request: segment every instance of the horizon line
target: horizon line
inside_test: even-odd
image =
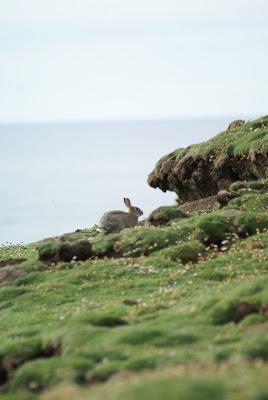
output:
[[[79,119],[59,120],[61,119],[53,120],[44,120],[10,121],[0,121],[0,126],[15,125],[70,125],[74,124],[76,125],[80,124],[101,123],[112,123],[145,122],[162,122],[179,121],[202,120],[213,120],[239,118],[243,118],[247,119],[258,118],[257,114],[246,114],[239,117],[238,118],[238,114],[232,114],[228,115],[216,115],[197,116],[199,115],[191,116],[158,117],[138,118],[126,118],[88,119]],[[264,114],[261,112],[259,118]]]

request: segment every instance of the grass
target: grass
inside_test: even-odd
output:
[[[219,134],[206,142],[190,146],[190,154],[201,154],[206,158],[211,157],[216,158],[225,154],[229,156],[231,155],[236,156],[248,154],[248,155],[255,150],[260,150],[267,149],[268,141],[267,136],[268,116],[264,116],[257,120],[247,122],[241,126],[231,131],[226,131]],[[183,153],[179,151],[177,161]]]
[[[25,246],[0,247],[0,259],[24,257],[26,261],[13,267],[22,269],[28,273],[9,285],[0,288],[0,378],[1,398],[6,399],[109,399],[179,399],[201,400],[209,398],[242,400],[265,399],[268,394],[267,376],[268,344],[268,239],[267,194],[263,186],[255,185],[253,190],[239,190],[239,196],[223,209],[206,214],[174,219],[163,227],[141,227],[116,234],[95,238],[95,232],[80,231],[78,236],[65,236],[64,243],[77,243],[82,240],[88,240],[92,250],[91,258],[84,261],[74,258],[69,262],[58,260],[53,263],[42,262],[42,252],[57,248],[62,239]],[[223,210],[237,208],[242,212],[226,217],[222,216]]]
[[[248,375],[256,373],[257,361],[267,362],[267,335],[268,317],[265,310],[268,303],[267,278],[268,263],[267,250],[268,246],[267,215],[256,210],[258,206],[266,208],[266,193],[242,191],[239,198],[232,201],[232,206],[244,210],[242,214],[226,218],[220,216],[221,210],[205,215],[173,220],[170,225],[161,228],[144,227],[101,238],[89,238],[95,253],[94,257],[85,261],[60,262],[49,265],[40,261],[35,246],[0,248],[1,258],[22,256],[28,259],[15,267],[27,270],[27,275],[0,289],[1,341],[0,352],[3,394],[6,398],[27,395],[37,398],[60,398],[68,384],[78,399],[90,395],[93,399],[108,398],[169,398],[202,399],[210,395],[219,398],[243,398],[237,392],[238,381],[225,372],[219,376],[219,383],[214,383],[215,369],[226,366],[238,359]],[[254,305],[254,312],[244,313],[238,323],[233,321],[238,305],[244,302]],[[163,372],[170,368],[177,375],[184,368],[188,370],[187,379],[172,379]],[[260,389],[247,383],[243,392],[246,399],[249,387],[257,395]],[[121,377],[129,375],[130,387]],[[207,373],[200,367],[205,363]],[[151,371],[147,381],[147,371]]]

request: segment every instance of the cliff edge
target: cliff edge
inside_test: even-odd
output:
[[[229,125],[226,131],[220,133],[208,141],[198,144],[192,145],[186,148],[180,148],[165,156],[160,159],[151,173],[148,178],[148,182],[151,187],[160,189],[165,192],[172,191],[176,193],[180,201],[191,201],[214,195],[220,190],[228,188],[232,182],[240,180],[253,180],[264,179],[268,177],[268,115],[256,120],[244,123],[244,121],[235,121]]]

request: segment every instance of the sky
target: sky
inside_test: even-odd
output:
[[[101,120],[181,118],[235,115],[259,115],[267,113],[268,71],[268,0],[74,0],[1,0],[0,8],[0,123]]]

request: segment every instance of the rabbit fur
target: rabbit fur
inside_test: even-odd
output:
[[[132,206],[131,202],[128,198],[124,198],[124,205],[128,208],[128,212],[117,210],[111,211],[104,213],[100,220],[99,225],[99,231],[101,234],[105,234],[119,232],[124,229],[133,227],[137,225],[139,216],[143,215],[143,211],[139,208],[135,206]]]

